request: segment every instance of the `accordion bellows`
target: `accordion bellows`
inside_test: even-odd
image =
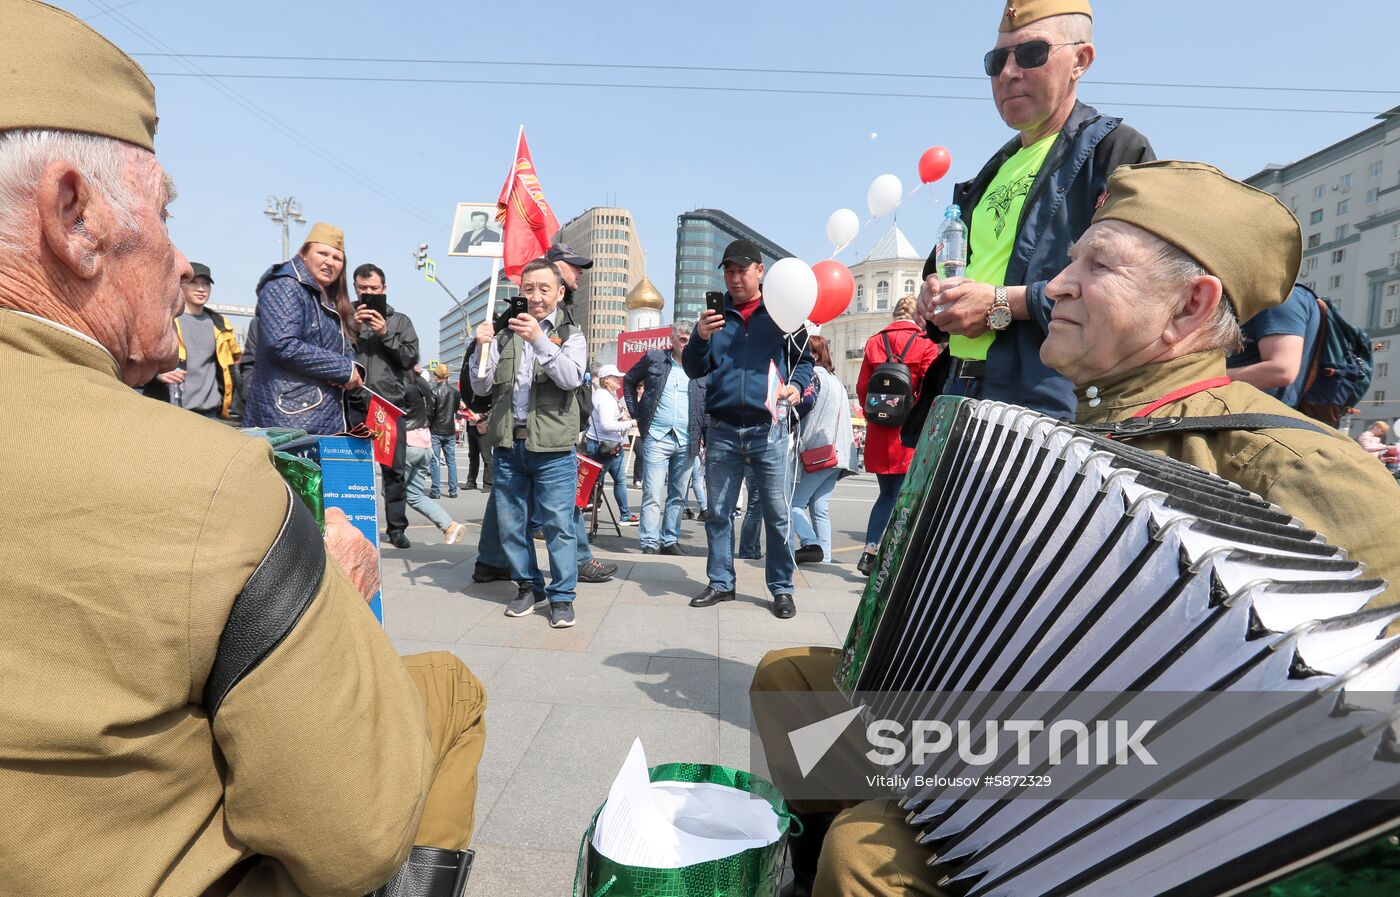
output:
[[[1400,685],[1400,641],[1383,635],[1400,608],[1365,609],[1385,588],[1338,548],[1271,504],[1217,476],[1014,406],[944,396],[934,407],[846,643],[836,687],[865,706],[866,719],[919,717],[953,695],[1016,693],[1151,693],[1276,693],[1311,719],[1303,734],[1275,738],[1276,722],[1263,707],[1229,743],[1202,745],[1190,775],[1245,769],[1262,791],[1292,783],[1294,794],[1320,780],[1316,799],[1230,799],[1074,798],[1119,770],[1094,770],[1050,800],[1025,792],[977,800],[911,784],[897,794],[936,862],[971,895],[1034,897],[1109,895],[1208,897],[1241,893],[1400,828],[1400,755],[1396,750],[1396,692]],[[965,770],[957,758],[939,754],[897,767],[898,781],[934,780]],[[1332,767],[1347,769],[1347,796],[1335,796],[1324,786]],[[1165,741],[1198,710],[1187,705],[1156,734]]]

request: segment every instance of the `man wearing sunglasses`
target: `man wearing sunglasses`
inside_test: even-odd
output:
[[[954,197],[968,230],[968,266],[962,279],[941,284],[934,251],[925,264],[919,308],[935,338],[948,335],[951,364],[932,367],[929,376],[938,378],[920,392],[922,410],[939,392],[1006,401],[1069,418],[1076,407],[1070,382],[1041,363],[1038,350],[1046,335],[1051,307],[1044,285],[1069,263],[1067,247],[1087,229],[1110,173],[1120,165],[1155,160],[1149,141],[1132,128],[1081,103],[1076,98],[1077,84],[1096,58],[1089,0],[1006,0],[995,47],[983,58],[998,113],[1019,135],[1001,148],[972,180],[955,186]],[[924,412],[917,409],[905,432],[921,431]]]

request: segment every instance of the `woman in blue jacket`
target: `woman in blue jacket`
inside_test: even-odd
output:
[[[338,228],[318,222],[313,228],[297,257],[269,269],[258,282],[256,320],[259,336],[256,348],[256,376],[249,392],[243,422],[246,427],[298,427],[311,434],[330,435],[346,430],[345,399],[347,392],[363,385],[362,375],[356,365],[352,313],[347,292],[343,232]]]

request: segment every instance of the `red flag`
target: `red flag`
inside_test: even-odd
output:
[[[392,466],[399,422],[404,411],[371,391],[366,424],[371,434],[374,458],[379,464]]]
[[[522,126],[511,170],[498,199],[498,220],[503,221],[503,247],[504,269],[506,276],[518,283],[519,273],[528,262],[545,254],[559,228],[557,220],[546,200],[539,182]]]

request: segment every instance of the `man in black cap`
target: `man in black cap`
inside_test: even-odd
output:
[[[201,263],[192,263],[193,276],[181,283],[185,311],[175,318],[175,328],[180,340],[178,363],[175,369],[158,375],[144,390],[148,396],[164,400],[212,418],[230,419],[237,386],[235,368],[241,353],[234,329],[220,313],[206,307],[211,296],[213,281],[209,267]]]
[[[787,537],[792,470],[788,465],[787,408],[810,382],[813,371],[804,333],[786,335],[763,306],[760,282],[764,272],[759,247],[749,240],[735,240],[725,250],[721,264],[727,288],[724,313],[708,310],[702,315],[682,355],[683,369],[693,381],[709,376],[707,393],[706,472],[711,507],[706,529],[708,545],[707,588],[689,604],[697,608],[735,599],[732,513],[747,470],[753,472],[767,530],[766,584],[774,599],[770,610],[782,620],[796,614],[792,593],[794,561]],[[782,379],[781,388],[770,394],[773,371]]]
[[[563,303],[572,304],[574,294],[578,287],[583,270],[591,269],[594,263],[590,258],[581,255],[566,243],[554,243],[545,254],[545,259],[555,264],[565,283],[565,295]]]

